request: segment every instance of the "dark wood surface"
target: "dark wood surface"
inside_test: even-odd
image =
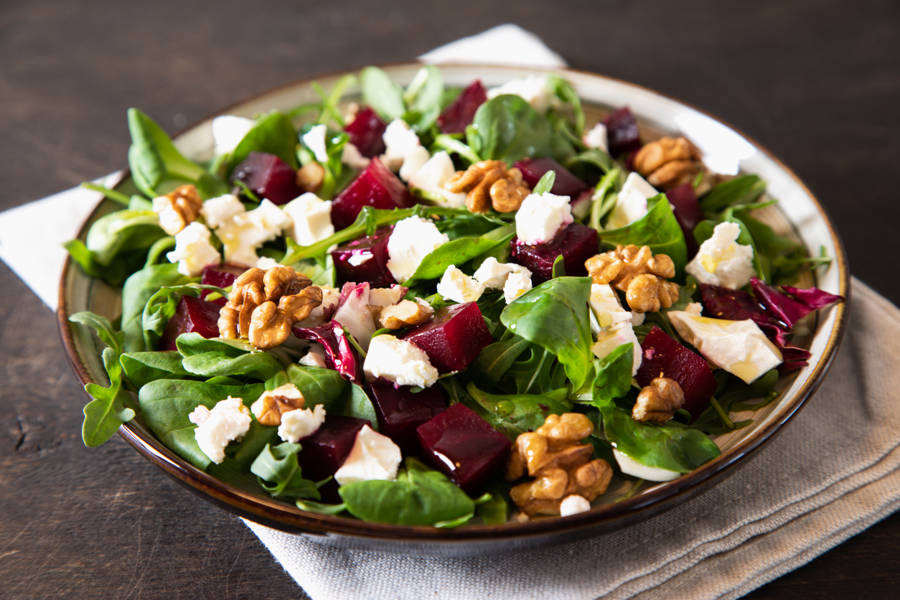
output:
[[[288,81],[374,63],[408,60],[436,45],[512,20],[537,33],[575,67],[634,81],[702,107],[759,140],[795,170],[826,205],[847,245],[852,272],[897,303],[900,299],[897,172],[900,158],[900,11],[896,2],[575,2],[522,0],[510,6],[460,0],[438,4],[397,0],[377,9],[371,1],[232,3],[76,1],[0,2],[0,209],[10,208],[124,166],[127,143],[125,108],[139,105],[171,132],[225,105]],[[304,596],[253,535],[235,518],[188,493],[117,438],[99,449],[84,449],[79,436],[84,397],[66,363],[52,316],[5,265],[0,266],[0,351],[5,378],[0,405],[0,598],[275,598]],[[856,595],[891,597],[899,584],[900,516],[894,515],[804,567],[754,592],[754,598],[842,598]]]

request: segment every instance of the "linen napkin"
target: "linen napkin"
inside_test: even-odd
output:
[[[828,377],[805,410],[737,472],[705,493],[665,513],[617,532],[567,544],[467,558],[432,557],[341,549],[245,521],[299,585],[315,600],[354,598],[596,598],[737,597],[805,563],[900,508],[900,415],[893,406],[900,380],[893,358],[900,349],[900,310],[859,281],[854,279],[848,332]],[[0,214],[0,256],[51,309],[56,308],[56,292],[64,252],[46,253],[74,235],[100,194],[75,188]],[[512,25],[502,25],[487,32],[443,46],[420,57],[427,62],[478,61],[556,67],[565,63],[532,34]]]

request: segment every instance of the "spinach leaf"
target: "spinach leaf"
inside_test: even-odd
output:
[[[536,429],[542,425],[548,414],[561,414],[570,410],[573,405],[567,401],[568,391],[565,387],[540,394],[491,394],[481,390],[473,383],[469,383],[466,387],[467,394],[478,404],[471,407],[496,429],[514,440],[519,434]]]
[[[143,314],[146,303],[161,287],[183,284],[193,280],[189,277],[181,274],[177,271],[177,264],[171,263],[147,266],[134,273],[125,281],[122,291],[122,312],[121,325],[124,338],[123,343],[123,351],[130,352],[148,350],[143,333]]]
[[[519,356],[527,350],[532,343],[519,336],[513,335],[490,344],[482,349],[472,366],[473,371],[485,380],[497,385]]]
[[[377,431],[378,425],[377,414],[371,400],[362,387],[355,383],[350,385],[350,390],[345,409],[337,414],[362,419],[369,421],[370,427]]]
[[[286,372],[286,379],[295,385],[300,391],[305,399],[307,407],[323,404],[328,413],[336,413],[343,404],[347,393],[348,382],[336,371],[332,369],[295,365],[290,365]]]
[[[487,497],[484,502],[477,505],[476,512],[476,516],[486,525],[506,523],[508,518],[508,502],[506,498],[508,491],[508,486],[500,484],[494,484],[489,487]]]
[[[568,158],[564,166],[577,175],[588,178],[591,172],[595,173],[598,171],[601,173],[606,173],[615,168],[615,163],[608,153],[598,148],[590,148]]]
[[[648,212],[640,219],[622,228],[600,232],[601,242],[610,247],[632,244],[639,246],[648,245],[654,254],[664,253],[670,256],[674,263],[678,274],[682,272],[687,260],[687,250],[683,232],[675,217],[670,204],[662,193],[648,200]]]
[[[345,484],[338,489],[347,511],[365,521],[402,525],[422,525],[431,526],[451,521],[461,524],[474,516],[475,504],[465,493],[440,472],[428,469],[415,458],[407,458],[403,469],[399,472],[396,481],[376,480],[361,481]]]
[[[259,454],[250,467],[250,471],[259,478],[259,484],[271,495],[276,498],[310,498],[314,500],[319,500],[320,496],[315,483],[302,477],[302,471],[297,459],[297,455],[301,448],[300,444],[286,442],[274,446],[267,444]]]
[[[185,295],[197,297],[204,291],[213,291],[227,297],[227,293],[224,289],[213,286],[189,283],[180,285],[162,287],[150,297],[144,307],[141,319],[145,345],[149,348],[156,347],[169,321],[174,315],[180,300]]]
[[[146,351],[121,354],[120,361],[126,377],[132,384],[138,388],[151,381],[164,378],[189,378],[192,374],[185,370],[182,365],[182,357],[177,351]]]
[[[537,112],[520,96],[504,94],[487,101],[477,109],[471,125],[467,127],[466,137],[468,144],[477,155],[484,159],[505,160],[508,164],[527,157],[552,156],[557,159],[564,158],[564,150],[557,149],[556,135],[553,128],[547,118]]]
[[[442,276],[449,265],[460,265],[498,246],[509,243],[515,233],[515,225],[508,224],[484,235],[477,237],[461,237],[450,241],[440,246],[424,257],[413,275],[404,283],[408,284],[420,280],[436,279]]]
[[[700,206],[707,218],[713,218],[722,211],[730,207],[738,205],[751,204],[757,201],[760,196],[765,192],[766,184],[762,179],[755,175],[740,175],[730,180],[720,183],[715,186],[699,200]]]
[[[589,278],[559,277],[543,283],[522,295],[507,306],[501,314],[501,322],[513,333],[540,346],[555,355],[562,364],[575,389],[580,388],[587,378],[591,368],[592,354],[590,348],[592,340],[589,324],[588,303],[591,282]]]
[[[247,377],[264,381],[283,369],[281,362],[270,353],[263,351],[242,351],[230,340],[210,339],[200,343],[198,339],[205,339],[197,333],[184,333],[177,338],[176,345],[183,357],[182,364],[185,370],[193,374],[207,378],[218,376]],[[197,351],[204,347],[213,349]]]
[[[410,111],[416,114],[417,118],[409,120],[415,130],[421,132],[428,130],[436,121],[441,112],[444,89],[443,80],[439,69],[432,65],[425,65],[415,75],[402,96],[405,105],[409,107]]]
[[[632,373],[634,360],[633,355],[633,347],[630,342],[619,346],[598,362],[596,369],[597,373],[593,383],[593,387],[591,404],[598,408],[614,406],[613,401],[625,395],[631,387],[632,381]]]
[[[158,240],[167,234],[160,228],[158,216],[152,211],[140,211],[124,209],[103,216],[92,224],[85,239],[85,246],[92,254],[95,261],[102,266],[109,265],[121,254],[131,250],[145,250],[149,248]]]
[[[370,106],[384,119],[388,121],[401,118],[405,111],[405,105],[401,88],[393,82],[387,74],[379,68],[370,66],[363,69],[360,74],[361,88],[364,102]]]
[[[256,123],[244,136],[232,152],[227,172],[230,174],[235,167],[248,157],[251,152],[261,152],[275,155],[296,170],[298,166],[296,155],[297,133],[288,116],[278,111],[272,111],[258,119]]]

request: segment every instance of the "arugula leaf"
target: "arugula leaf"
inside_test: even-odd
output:
[[[573,121],[575,135],[580,138],[584,128],[585,118],[580,98],[574,88],[568,81],[557,75],[547,75],[547,87],[555,97],[559,99],[564,105],[569,105],[573,114],[574,122]]]
[[[116,330],[107,318],[95,313],[87,311],[83,311],[72,314],[69,318],[70,322],[81,324],[92,328],[102,342],[113,349],[117,354],[121,352],[121,347],[123,339],[122,333]]]
[[[591,202],[591,210],[589,220],[589,226],[599,231],[602,229],[601,223],[605,216],[614,208],[617,198],[617,192],[624,183],[624,176],[622,171],[617,168],[612,168],[599,180],[593,192]]]
[[[504,94],[489,100],[481,105],[475,113],[472,124],[467,127],[466,136],[468,144],[476,154],[484,159],[503,160],[510,164],[525,157],[551,156],[558,159],[563,159],[571,153],[571,147],[558,147],[558,138],[547,118],[537,112],[520,96]]]
[[[174,315],[180,300],[185,295],[198,297],[203,290],[218,292],[227,298],[227,293],[224,289],[208,285],[190,283],[178,285],[162,287],[149,298],[143,309],[141,320],[145,344],[148,349],[156,346],[162,336],[169,321]]]
[[[700,206],[707,218],[713,218],[722,211],[732,206],[753,204],[765,192],[766,184],[762,179],[755,175],[741,175],[716,185],[709,192],[699,199]]]
[[[555,355],[562,364],[575,389],[581,388],[587,378],[591,368],[592,353],[590,349],[592,340],[589,324],[588,303],[591,282],[589,278],[559,277],[543,283],[522,295],[507,306],[501,314],[501,322],[513,333],[540,346]]]
[[[259,454],[250,467],[250,471],[259,478],[259,484],[271,495],[276,498],[310,498],[314,500],[320,500],[320,495],[316,485],[313,481],[303,478],[301,468],[298,463],[297,455],[301,448],[301,444],[285,442],[274,446],[267,444]]]
[[[448,134],[438,134],[434,139],[432,146],[433,151],[444,150],[451,154],[455,154],[470,164],[480,161],[481,159],[470,146],[458,139],[454,135]]]
[[[273,111],[258,119],[256,123],[244,136],[239,142],[231,154],[227,173],[231,173],[235,167],[248,157],[251,152],[260,152],[276,155],[294,169],[298,169],[298,164],[295,150],[298,142],[297,133],[287,115],[278,111]]]
[[[555,182],[556,173],[552,170],[548,170],[538,181],[535,185],[531,193],[537,195],[541,195],[550,192]]]
[[[370,66],[363,69],[360,74],[361,88],[364,102],[370,106],[383,118],[388,121],[401,118],[406,110],[401,88],[393,82],[387,74],[379,68]]]
[[[466,387],[467,394],[478,404],[470,406],[495,428],[513,440],[521,433],[535,430],[543,424],[547,414],[561,414],[571,410],[572,404],[567,401],[568,389],[562,388],[539,394],[492,394],[479,389],[475,384],[470,382]]]
[[[677,273],[681,273],[687,261],[687,250],[683,232],[674,215],[671,205],[663,193],[648,199],[648,212],[640,219],[621,228],[600,232],[601,243],[610,247],[632,244],[639,246],[647,245],[655,255],[660,253],[669,255],[675,265]]]
[[[483,349],[473,363],[471,368],[486,380],[496,385],[507,372],[519,356],[527,350],[532,343],[519,336],[513,335],[490,344]]]

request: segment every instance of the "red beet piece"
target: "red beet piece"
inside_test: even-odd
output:
[[[220,304],[209,302],[190,296],[182,296],[177,306],[174,314],[167,324],[160,342],[160,350],[176,350],[176,338],[183,333],[198,333],[205,338],[211,338],[218,337],[219,333],[217,322],[219,316]]]
[[[430,462],[438,469],[442,471],[468,493],[475,494],[504,467],[511,445],[509,440],[490,426],[473,411],[461,403],[457,403],[418,427],[416,431],[421,446]]]
[[[356,113],[355,118],[345,126],[344,130],[348,135],[350,142],[354,144],[363,156],[370,158],[382,154],[385,150],[385,145],[383,139],[383,134],[387,125],[381,120],[372,108],[366,107]]]
[[[693,187],[692,183],[686,183],[670,189],[665,192],[667,198],[672,206],[674,215],[682,230],[687,244],[688,257],[692,258],[698,251],[698,245],[693,235],[693,231],[696,226],[704,217]]]
[[[337,321],[332,321],[318,327],[310,328],[294,327],[292,331],[295,336],[301,339],[315,342],[321,345],[325,353],[326,366],[335,370],[350,381],[358,381],[359,365],[351,344],[344,333],[343,328]]]
[[[617,156],[638,150],[641,146],[639,130],[636,121],[629,108],[626,106],[611,113],[604,118],[603,122],[607,129],[609,151],[612,156]]]
[[[528,268],[532,272],[534,282],[539,283],[549,280],[552,274],[552,267],[555,260],[559,255],[563,255],[566,275],[577,276],[586,275],[585,261],[598,253],[598,235],[596,230],[579,223],[571,223],[560,231],[550,242],[532,245],[522,243],[515,237],[511,243],[511,260]]]
[[[220,265],[210,265],[204,268],[201,275],[201,284],[214,286],[222,288],[226,288],[232,285],[235,279],[246,270],[246,267],[227,263]],[[221,298],[212,301],[221,307],[226,303],[226,299]],[[199,298],[204,299],[213,291],[203,290]]]
[[[487,93],[480,80],[476,80],[465,88],[457,98],[442,112],[437,121],[438,125],[443,133],[464,133],[466,126],[471,123],[477,110],[487,99]]]
[[[377,158],[373,158],[367,168],[363,171],[333,200],[331,212],[332,221],[336,229],[342,229],[350,225],[365,206],[370,206],[380,209],[404,208],[411,205],[411,198],[405,185],[386,167]]]
[[[304,478],[314,481],[320,481],[333,475],[343,463],[353,446],[358,432],[365,425],[369,425],[368,420],[349,417],[328,415],[320,428],[314,433],[299,441],[302,449],[298,454],[298,461]],[[336,482],[332,480],[318,490],[325,502],[339,502]]]
[[[251,152],[234,170],[231,181],[241,181],[261,199],[268,199],[275,204],[280,205],[287,203],[304,192],[296,184],[296,174],[293,168],[277,156],[265,153]]]
[[[446,396],[439,386],[433,386],[413,394],[410,387],[394,387],[392,383],[374,382],[369,385],[371,398],[377,414],[379,426],[379,432],[391,438],[407,455],[417,452],[416,428],[447,408]]]
[[[422,349],[428,354],[430,362],[441,372],[457,371],[465,368],[473,361],[485,346],[491,343],[493,339],[477,304],[470,302],[446,307],[438,311],[431,321],[420,326],[408,333],[404,338]]]
[[[387,267],[388,255],[387,244],[393,227],[386,227],[376,231],[373,235],[353,241],[339,247],[331,252],[337,276],[338,283],[349,282],[369,282],[374,287],[387,287],[396,282]],[[360,260],[365,260],[364,263],[352,264]]]
[[[683,390],[685,397],[685,408],[695,419],[707,407],[710,397],[715,393],[716,383],[711,370],[705,359],[669,336],[655,325],[650,331],[642,343],[643,355],[642,364],[635,377],[641,386],[649,385],[653,379],[661,376],[675,380]]]
[[[527,158],[516,162],[514,166],[522,172],[523,179],[532,189],[546,172],[551,171],[555,173],[554,183],[550,191],[554,194],[568,196],[573,199],[580,193],[589,187],[588,185],[552,158],[546,157],[533,159]]]

